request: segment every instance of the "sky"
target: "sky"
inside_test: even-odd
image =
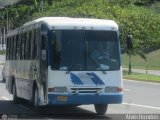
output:
[[[5,5],[12,4],[18,1],[19,0],[0,0],[0,7],[4,7]]]

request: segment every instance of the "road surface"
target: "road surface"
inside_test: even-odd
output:
[[[103,116],[97,116],[95,112],[94,107],[93,105],[83,105],[76,107],[68,107],[66,106],[62,107],[46,108],[42,108],[38,110],[33,109],[31,105],[27,102],[22,102],[18,104],[13,103],[12,100],[12,95],[11,95],[6,91],[5,87],[5,83],[0,82],[0,114],[2,114],[6,113],[12,118],[24,118],[51,119],[103,119],[120,120],[124,120],[128,114],[158,114],[156,118],[160,119],[160,84],[154,83],[140,82],[138,81],[124,80],[124,99],[123,104],[111,105],[109,105],[107,113]],[[1,72],[2,66],[0,66],[0,74]],[[0,81],[1,79],[1,73],[0,75]]]

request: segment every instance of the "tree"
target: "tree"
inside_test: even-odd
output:
[[[133,50],[133,37],[131,33],[129,32],[126,38],[127,50],[127,51],[129,58],[129,64],[128,69],[129,67],[128,73],[130,76],[131,72],[131,58]]]

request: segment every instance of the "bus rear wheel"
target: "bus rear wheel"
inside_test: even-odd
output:
[[[95,110],[97,114],[98,115],[104,115],[106,113],[108,106],[108,104],[95,104],[95,106],[94,104]]]
[[[33,104],[34,108],[37,108],[38,106],[38,91],[37,87],[34,88],[33,97]]]
[[[18,103],[20,98],[17,97],[16,86],[15,81],[13,84],[13,102]]]

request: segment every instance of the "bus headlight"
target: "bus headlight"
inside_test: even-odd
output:
[[[113,87],[114,86],[109,86],[105,88],[105,92],[108,93],[113,93],[122,92],[123,90],[123,88]]]
[[[68,93],[68,89],[65,87],[55,87],[53,88],[48,88],[48,92],[61,93]]]

